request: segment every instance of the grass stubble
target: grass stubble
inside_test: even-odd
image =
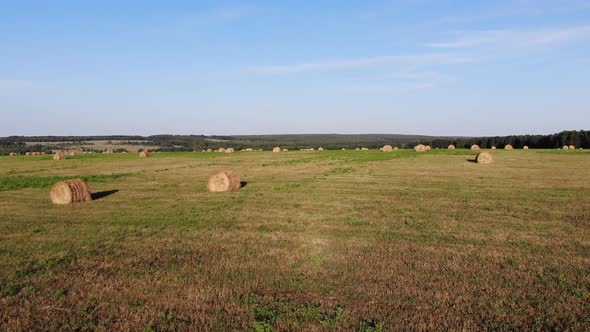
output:
[[[590,155],[584,151],[494,151],[495,163],[482,166],[469,161],[477,152],[459,149],[449,150],[379,152],[375,151],[255,152],[229,154],[203,153],[157,153],[145,160],[129,155],[91,155],[54,162],[51,156],[0,158],[0,330],[141,330],[148,331],[197,330],[355,330],[360,331],[401,330],[590,330]],[[54,180],[83,177],[94,192],[119,190],[114,194],[83,205],[53,206],[48,198],[48,188]],[[247,185],[234,193],[207,193],[206,180],[212,169],[230,169],[239,173]]]

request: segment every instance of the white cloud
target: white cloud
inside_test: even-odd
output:
[[[496,48],[503,47],[521,47],[544,46],[551,46],[581,40],[590,39],[590,25],[584,25],[572,27],[546,28],[527,30],[488,30],[470,31],[454,32],[455,38],[445,41],[431,43],[427,45],[434,48],[450,48],[457,49],[462,48],[485,47],[492,47]]]
[[[361,68],[378,66],[399,67],[411,68],[437,65],[461,63],[470,61],[469,58],[459,54],[441,53],[424,53],[426,54],[381,56],[340,60],[330,60],[279,65],[256,66],[248,67],[246,71],[257,73],[292,73],[308,71],[317,71],[336,70]]]

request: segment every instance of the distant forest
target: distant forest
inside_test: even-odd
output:
[[[590,131],[581,130],[579,131],[564,131],[559,133],[547,135],[520,135],[485,137],[444,137],[413,135],[379,134],[346,135],[334,134],[251,135],[224,136],[178,135],[129,136],[123,135],[95,136],[13,136],[0,138],[0,154],[7,154],[11,152],[23,153],[27,152],[61,150],[69,143],[81,143],[100,140],[105,141],[116,141],[122,144],[137,144],[153,146],[153,150],[168,151],[197,151],[210,148],[215,149],[221,147],[232,147],[238,150],[243,148],[270,149],[275,146],[293,149],[316,148],[321,146],[327,149],[334,149],[364,147],[375,149],[387,144],[391,144],[400,148],[411,148],[420,143],[430,145],[434,148],[447,148],[451,143],[459,148],[468,148],[473,144],[477,144],[483,148],[493,147],[502,148],[509,143],[516,148],[521,148],[526,145],[531,148],[541,148],[550,149],[559,148],[565,145],[573,145],[577,148],[590,148]],[[55,142],[50,144],[46,142]]]

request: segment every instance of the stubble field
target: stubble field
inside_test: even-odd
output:
[[[118,330],[151,331],[184,330],[309,330],[313,331],[352,330],[362,331],[437,330],[590,330],[590,153],[583,151],[532,150],[494,151],[495,163],[486,166],[472,163],[475,152],[461,149],[418,152],[345,151],[202,153],[157,153],[141,160],[136,154],[87,154],[56,162],[49,156],[0,157],[0,330]],[[47,194],[53,182],[74,177],[85,177],[96,199],[92,202],[65,206],[52,205]],[[246,185],[236,192],[210,194],[206,189],[207,176],[217,169],[238,171]]]

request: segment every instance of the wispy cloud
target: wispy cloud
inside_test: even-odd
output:
[[[529,30],[510,30],[512,29],[500,30],[462,31],[453,33],[454,37],[446,41],[431,43],[427,45],[434,48],[452,48],[454,49],[463,48],[493,46],[495,47],[504,46],[516,46],[520,47],[533,46],[549,46],[576,41],[590,39],[590,25],[583,25],[581,26],[537,29]]]
[[[363,68],[380,66],[412,68],[437,65],[463,63],[471,60],[467,57],[459,54],[443,53],[424,53],[426,54],[403,55],[380,56],[339,60],[329,60],[313,62],[305,62],[281,65],[253,66],[247,68],[247,72],[260,73],[292,73],[310,71],[322,71]]]
[[[483,13],[479,12],[457,16],[444,16],[438,20],[442,23],[463,23],[485,21],[491,21],[511,17],[521,17],[525,16],[536,17],[546,15],[553,15],[556,13],[569,13],[590,10],[590,0],[512,0],[506,1],[488,2],[491,6]]]

